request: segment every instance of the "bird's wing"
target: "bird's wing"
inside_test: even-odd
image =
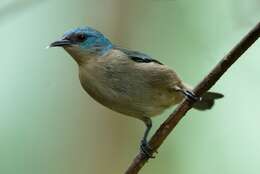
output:
[[[136,62],[148,63],[153,62],[157,63],[162,65],[162,63],[157,60],[153,59],[149,56],[143,53],[136,51],[129,50],[124,48],[116,47],[114,48],[118,50],[119,50],[126,54],[130,59]]]

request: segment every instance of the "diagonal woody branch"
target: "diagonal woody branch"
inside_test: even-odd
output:
[[[260,34],[260,21],[232,50],[231,50],[226,56],[225,56],[199,84],[195,87],[193,91],[195,95],[200,96],[211,88],[220,78],[243,53],[259,38]],[[160,147],[163,142],[174,128],[175,128],[178,123],[184,116],[189,109],[191,108],[194,102],[187,99],[185,99],[175,110],[168,118],[160,127],[152,137],[149,142],[150,148],[151,146],[153,153]],[[149,160],[140,152],[135,158],[125,173],[126,174],[137,174],[145,164]]]

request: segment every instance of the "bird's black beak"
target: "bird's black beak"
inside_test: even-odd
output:
[[[70,46],[74,44],[73,42],[67,39],[63,39],[56,41],[52,43],[51,43],[49,47],[57,47]]]

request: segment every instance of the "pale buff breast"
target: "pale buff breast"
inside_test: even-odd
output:
[[[183,96],[171,89],[175,85],[182,85],[176,74],[166,66],[151,62],[152,63],[141,63],[135,62],[129,59],[122,53],[116,50],[114,50],[108,55],[101,58],[88,59],[88,63],[80,65],[79,70],[79,75],[82,86],[89,94],[92,97],[97,101],[107,107],[123,114],[135,117],[142,117],[144,116],[151,117],[159,114],[167,108],[177,103],[182,99]]]

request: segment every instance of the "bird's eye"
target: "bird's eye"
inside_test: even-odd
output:
[[[80,42],[82,42],[86,39],[86,35],[83,33],[78,33],[76,37],[78,38],[76,39]]]

